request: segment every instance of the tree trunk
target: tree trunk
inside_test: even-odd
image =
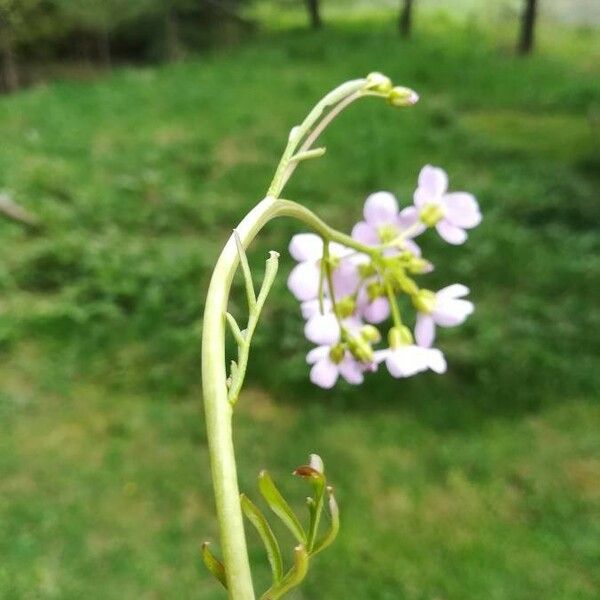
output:
[[[7,23],[0,18],[0,85],[6,92],[11,92],[19,88],[19,75],[13,38],[10,31]]]
[[[518,45],[518,52],[523,55],[530,54],[534,46],[534,38],[535,24],[537,13],[537,0],[525,0],[524,9],[522,15],[520,39]]]
[[[322,22],[320,14],[319,0],[305,0],[307,9],[308,10],[311,27],[314,29],[318,29],[322,26]]]
[[[406,38],[410,37],[412,26],[412,16],[413,0],[404,0],[401,10],[398,24],[401,35]]]
[[[166,52],[168,60],[174,62],[182,58],[182,51],[179,27],[179,23],[177,15],[175,11],[171,9],[166,13],[165,32],[165,40]]]

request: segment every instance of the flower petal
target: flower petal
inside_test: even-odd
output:
[[[355,385],[359,385],[363,383],[364,379],[363,370],[360,364],[350,356],[346,356],[338,366],[339,372],[348,383]]]
[[[457,283],[445,287],[441,289],[435,294],[438,299],[459,298],[468,295],[470,291],[468,287],[462,284]]]
[[[327,344],[332,345],[338,342],[340,337],[340,328],[336,318],[332,313],[323,315],[316,314],[307,321],[304,328],[304,335],[312,342],[319,345]]]
[[[354,225],[352,231],[352,235],[353,239],[368,245],[379,245],[379,238],[376,229],[371,225],[364,221],[360,221]]]
[[[290,290],[298,300],[303,301],[312,300],[317,298],[319,290],[320,270],[315,262],[306,261],[300,263],[293,268],[288,278],[287,285]]]
[[[323,346],[318,346],[309,351],[306,356],[306,360],[308,364],[313,364],[328,357],[330,350],[330,346],[326,345],[321,345]]]
[[[430,202],[439,199],[446,191],[448,187],[448,178],[446,173],[443,169],[429,165],[425,165],[421,170],[418,179],[419,200],[415,196],[415,206],[420,207],[422,202]]]
[[[434,318],[430,315],[419,313],[417,317],[415,329],[415,338],[418,345],[425,348],[430,348],[435,338],[435,323]]]
[[[381,225],[395,223],[399,210],[397,201],[393,194],[389,192],[382,191],[370,195],[366,200],[363,211],[364,217],[367,223],[375,227]]]
[[[419,221],[419,213],[418,209],[414,206],[408,206],[400,211],[397,222],[399,229],[403,230],[413,226]]]
[[[474,311],[474,307],[473,303],[467,300],[450,298],[437,301],[435,309],[432,314],[435,321],[438,325],[445,327],[450,327],[462,324],[470,314]]]
[[[310,300],[301,303],[301,313],[304,319],[308,319],[317,314],[321,314],[320,307],[320,303],[318,299]],[[332,307],[332,302],[327,298],[323,298],[323,307],[324,313],[330,312]]]
[[[320,387],[326,389],[332,388],[335,384],[338,378],[338,368],[328,357],[314,364],[310,371],[310,378],[311,382]]]
[[[444,356],[442,352],[438,349],[426,349],[427,354],[425,355],[428,367],[435,372],[439,374],[445,373],[447,369],[447,364]]]
[[[332,273],[332,280],[335,294],[335,298],[342,298],[355,293],[360,283],[360,275],[357,267],[351,260],[343,259],[338,266]]]
[[[459,227],[454,225],[448,220],[444,218],[437,223],[435,227],[441,237],[450,244],[459,245],[465,242],[467,238],[467,235],[465,231]]]
[[[457,192],[444,195],[442,201],[446,208],[445,215],[448,220],[455,225],[464,228],[472,228],[477,226],[481,222],[482,218],[478,203],[472,194],[464,192]]]
[[[321,237],[312,233],[301,233],[293,236],[289,245],[289,251],[293,258],[298,262],[309,261],[317,261],[323,256],[323,241]]]
[[[391,375],[395,377],[408,377],[413,375],[424,369],[424,363],[422,354],[418,351],[421,350],[415,346],[410,345],[401,347],[393,350],[388,354],[386,361],[386,365]]]

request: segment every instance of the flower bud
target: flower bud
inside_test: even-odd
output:
[[[352,296],[347,296],[337,302],[337,307],[340,318],[347,318],[351,316],[354,312],[356,308],[356,303]]]
[[[336,364],[339,364],[344,359],[345,353],[345,344],[339,343],[331,348],[329,354],[330,359]]]
[[[348,338],[347,342],[349,350],[356,359],[367,364],[373,360],[373,350],[369,342],[368,342],[360,336],[356,337],[353,336]]]
[[[429,290],[421,289],[418,293],[412,296],[412,300],[413,304],[418,311],[424,313],[429,314],[434,310],[436,301],[435,293]]]
[[[374,282],[367,285],[366,289],[369,300],[372,301],[377,298],[385,295],[385,289],[381,283],[377,282]]]
[[[407,267],[410,273],[415,274],[422,274],[431,272],[433,269],[433,264],[429,261],[420,257],[412,255],[408,261],[408,265]]]
[[[413,337],[411,331],[405,326],[400,326],[391,328],[388,333],[388,342],[390,348],[395,349],[404,345],[409,345],[413,343]]]
[[[399,107],[411,106],[417,103],[419,99],[418,93],[406,87],[397,86],[390,90],[388,97],[388,101],[392,106]]]
[[[381,335],[378,329],[372,325],[368,324],[362,327],[360,331],[361,337],[366,341],[372,343],[378,343],[381,339]]]
[[[381,73],[377,72],[372,72],[367,75],[367,79],[366,88],[373,91],[384,93],[389,93],[392,89],[392,83],[390,79],[386,76]]]
[[[417,285],[414,280],[406,276],[403,276],[398,279],[399,286],[402,291],[409,295],[413,296],[419,293],[419,289]]]

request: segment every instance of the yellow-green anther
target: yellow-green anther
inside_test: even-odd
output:
[[[414,306],[419,312],[429,314],[434,310],[436,301],[435,293],[429,290],[421,289],[418,293],[412,296],[412,301]]]
[[[347,296],[337,302],[337,308],[339,317],[343,319],[351,316],[354,312],[356,307],[356,302],[351,296]]]
[[[382,244],[386,244],[391,242],[395,240],[398,236],[398,230],[393,225],[385,224],[378,227],[377,230],[378,236]]]
[[[344,359],[345,353],[345,344],[339,343],[331,348],[329,354],[330,359],[335,363],[338,364]]]
[[[397,86],[390,90],[388,96],[388,100],[391,105],[397,107],[401,107],[412,106],[419,100],[419,96],[415,91],[405,87]]]
[[[420,214],[420,220],[428,227],[433,227],[443,218],[444,214],[442,208],[437,204],[427,204],[422,210]]]
[[[349,336],[347,342],[348,348],[354,357],[361,362],[368,363],[373,360],[373,350],[370,344],[364,338],[360,337]]]
[[[388,335],[388,339],[389,347],[393,349],[406,345],[409,345],[413,343],[413,337],[411,331],[405,326],[401,326],[399,327],[393,327],[389,330]]]
[[[372,325],[368,324],[362,327],[360,331],[361,337],[366,341],[372,343],[378,343],[381,339],[381,335],[378,329]]]
[[[379,72],[372,72],[367,75],[366,81],[367,80],[366,88],[373,91],[384,93],[389,93],[392,89],[392,84],[391,79]]]

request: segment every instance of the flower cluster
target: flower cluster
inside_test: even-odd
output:
[[[351,237],[342,244],[325,240],[317,234],[304,233],[293,236],[289,247],[291,255],[298,263],[289,275],[288,287],[300,302],[305,324],[304,335],[317,346],[308,353],[307,362],[311,365],[310,380],[322,388],[332,388],[340,376],[351,384],[362,384],[365,373],[376,370],[383,362],[393,377],[408,377],[424,371],[445,372],[446,362],[443,353],[433,346],[437,327],[451,327],[461,324],[474,310],[473,303],[463,298],[470,292],[466,286],[456,283],[436,292],[419,287],[413,277],[433,271],[433,265],[423,257],[415,239],[431,227],[448,243],[457,245],[466,242],[468,230],[480,224],[481,214],[475,196],[465,192],[448,192],[448,177],[442,169],[427,165],[420,172],[413,205],[401,210],[395,197],[390,192],[377,192],[367,197],[363,213],[364,219],[354,226]],[[400,295],[407,296],[416,312],[414,332],[404,324],[398,301]],[[387,333],[387,349],[374,349],[382,337],[377,326],[390,319],[392,324]]]

